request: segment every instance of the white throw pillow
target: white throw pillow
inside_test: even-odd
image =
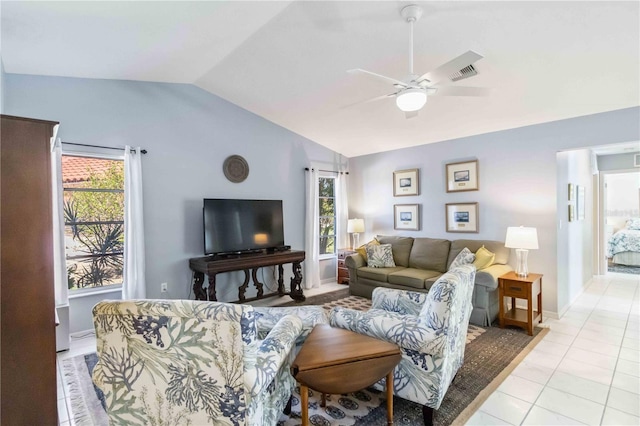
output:
[[[452,262],[448,270],[452,270],[457,267],[468,264],[472,264],[475,260],[475,254],[470,251],[466,246],[456,257]]]
[[[368,262],[368,266],[376,268],[394,267],[396,266],[393,257],[392,248],[391,244],[384,244],[378,245],[368,244],[366,247]]]
[[[640,218],[632,218],[628,220],[626,224],[626,228],[630,230],[640,230]]]

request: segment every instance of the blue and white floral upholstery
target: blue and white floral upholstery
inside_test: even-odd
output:
[[[336,307],[331,311],[330,324],[335,327],[339,327],[400,345],[403,357],[394,372],[394,394],[400,397],[434,409],[438,409],[453,378],[463,363],[467,329],[472,308],[471,301],[476,270],[473,265],[462,265],[447,272],[438,279],[427,293],[412,292],[379,287],[374,290],[371,309],[365,312]],[[374,385],[380,389],[384,387],[384,380]]]
[[[321,305],[308,305],[304,306],[278,307],[255,307],[256,322],[258,329],[258,338],[264,338],[285,315],[293,315],[299,318],[302,322],[302,332],[295,343],[299,348],[304,342],[310,333],[317,324],[328,324],[328,312]]]
[[[111,425],[153,424],[182,425],[275,425],[288,401],[295,384],[289,370],[295,342],[302,333],[302,321],[293,315],[283,316],[262,341],[258,339],[256,315],[253,306],[212,302],[183,300],[132,300],[128,301],[107,301],[98,303],[93,310],[97,341],[98,362],[93,373],[94,383],[104,392],[107,414]]]
[[[470,251],[466,246],[454,259],[449,267],[450,270],[458,267],[465,264],[473,264],[476,258],[476,255]]]

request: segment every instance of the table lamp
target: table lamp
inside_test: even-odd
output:
[[[354,218],[356,219],[348,219],[347,232],[352,234],[352,249],[356,249],[359,245],[359,233],[364,232],[365,230],[364,223],[363,219]]]
[[[516,268],[516,274],[521,277],[527,277],[528,273],[527,258],[529,249],[538,249],[538,241],[536,228],[519,226],[520,227],[508,227],[505,242],[505,248],[516,248],[516,259],[517,263]]]

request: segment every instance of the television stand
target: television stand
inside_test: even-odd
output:
[[[271,253],[253,253],[245,255],[235,255],[226,257],[209,256],[189,259],[190,270],[194,271],[193,284],[193,289],[196,300],[204,300],[217,301],[216,290],[216,274],[243,270],[245,275],[244,281],[238,288],[238,302],[243,303],[268,297],[289,295],[294,301],[301,302],[305,300],[301,284],[302,280],[301,263],[305,258],[305,252],[298,250],[290,250]],[[278,291],[264,295],[263,285],[258,279],[257,274],[258,268],[278,265]],[[283,265],[292,263],[292,270],[294,275],[291,279],[289,292],[285,290],[283,275],[284,271]],[[250,276],[257,291],[257,297],[246,299],[245,294],[250,281]],[[205,273],[208,277],[208,293],[203,287]]]
[[[208,260],[223,260],[231,258],[237,258],[243,256],[260,254],[264,252],[260,249],[256,249],[254,250],[249,250],[230,252],[223,252],[208,256]]]

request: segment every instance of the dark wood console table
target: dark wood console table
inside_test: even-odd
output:
[[[298,250],[288,250],[279,252],[267,253],[244,254],[231,257],[219,258],[212,256],[193,258],[189,261],[190,270],[194,271],[193,288],[196,300],[204,300],[217,301],[216,292],[216,275],[220,273],[243,270],[245,274],[244,282],[238,288],[238,302],[246,302],[273,296],[280,296],[289,295],[293,300],[301,302],[305,300],[301,284],[302,280],[301,263],[305,258],[305,252]],[[278,288],[277,292],[264,295],[263,284],[257,279],[257,270],[262,267],[278,265]],[[292,270],[294,275],[291,279],[289,292],[285,291],[283,275],[284,269],[282,265],[292,263]],[[257,290],[257,297],[247,299],[245,295],[250,279],[250,275]],[[208,298],[207,293],[203,287],[205,273],[209,277]]]

